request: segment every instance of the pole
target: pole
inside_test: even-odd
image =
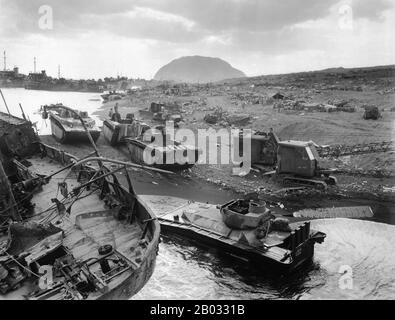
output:
[[[21,103],[19,103],[20,108],[22,113],[22,115],[25,121],[26,120],[27,122],[27,118],[26,117],[23,109]]]
[[[0,88],[0,93],[4,102],[5,105],[8,113],[10,117],[11,115],[9,109],[4,96],[2,91]]]
[[[79,160],[75,163],[74,164],[70,170],[66,175],[63,180],[64,183],[66,181],[68,176],[72,170],[72,168],[80,165],[86,162],[98,161],[103,162],[108,162],[128,167],[132,167],[142,169],[149,170],[161,173],[168,174],[174,174],[174,172],[161,169],[152,167],[145,166],[124,161],[105,158],[99,157],[89,157],[91,158],[86,158]]]

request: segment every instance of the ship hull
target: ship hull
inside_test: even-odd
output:
[[[85,299],[90,300],[124,300],[129,299],[143,288],[154,272],[160,239],[160,225],[151,209],[144,204],[138,195],[131,193],[123,186],[117,184],[115,192],[125,204],[134,203],[133,210],[135,217],[139,221],[126,223],[117,214],[118,210],[100,208],[106,208],[105,201],[99,201],[99,195],[89,191],[84,199],[84,205],[80,206],[74,205],[68,219],[60,223],[57,217],[49,219],[49,223],[56,225],[63,231],[63,236],[50,242],[62,241],[62,247],[66,248],[79,261],[85,261],[88,269],[98,262],[88,262],[96,259],[99,245],[105,243],[113,243],[113,254],[127,261],[128,267],[114,273],[105,280],[108,285],[105,291],[95,290]],[[77,160],[74,156],[47,145],[39,143],[41,153],[30,158],[32,168],[40,168],[40,174],[46,174],[57,170],[65,165],[73,163]],[[27,279],[24,285],[4,294],[0,293],[0,299],[7,299],[20,300],[24,299],[35,300],[47,300],[58,299],[63,296],[61,289],[55,288],[38,292],[30,293],[30,287],[36,284]],[[90,179],[97,170],[87,165],[83,165],[81,172],[81,180]],[[46,194],[51,190],[56,190],[58,180],[49,180],[48,184],[44,185],[42,191]],[[37,206],[42,209],[52,202],[46,197],[36,199]],[[144,245],[140,246],[141,239],[144,239]],[[96,269],[92,269],[96,274],[100,274]]]
[[[50,91],[71,92],[78,92],[97,93],[102,93],[104,89],[96,88],[81,88],[63,85],[49,85],[41,83],[37,83],[31,82],[32,83],[28,83],[23,86],[26,90],[35,90]]]
[[[158,204],[154,196],[142,196],[143,200],[150,204],[157,216],[161,226],[162,236],[175,237],[187,240],[201,247],[217,254],[236,259],[241,262],[264,270],[264,272],[285,274],[302,269],[313,260],[315,244],[324,242],[326,236],[324,233],[310,229],[310,223],[305,221],[296,221],[289,223],[288,232],[282,231],[276,227],[262,238],[257,236],[260,230],[254,229],[242,230],[229,228],[223,221],[219,206],[197,202],[192,202],[178,198],[173,199],[178,204],[177,208],[169,211],[172,197],[164,197],[162,202]]]
[[[194,158],[190,162],[182,163],[178,163],[175,161],[168,161],[171,163],[167,163],[166,158],[169,152],[163,152],[157,149],[157,152],[161,153],[160,157],[161,161],[154,161],[151,163],[147,163],[144,158],[144,154],[146,147],[147,149],[147,144],[141,142],[141,141],[133,139],[127,139],[127,146],[131,157],[131,161],[138,164],[151,166],[156,167],[161,169],[174,171],[187,169],[193,167],[197,161],[199,156],[199,151],[194,149]],[[171,152],[173,153],[176,151],[172,150]],[[171,158],[175,158],[174,154]]]
[[[90,141],[85,130],[83,129],[69,129],[71,128],[66,129],[60,122],[60,121],[51,115],[50,116],[51,128],[53,137],[61,143],[79,142],[83,142],[85,143]],[[94,142],[96,142],[100,135],[100,129],[92,129],[94,130],[88,129],[91,135]]]
[[[298,249],[298,255],[293,259],[291,263],[284,263],[276,259],[271,258],[253,250],[248,250],[236,244],[210,237],[195,230],[188,225],[180,223],[181,224],[176,224],[165,219],[158,218],[163,235],[175,235],[181,237],[179,238],[187,239],[200,246],[214,251],[219,254],[223,254],[253,265],[258,268],[261,268],[269,272],[281,274],[291,273],[298,270],[312,262],[314,254],[314,241],[309,240],[302,244]]]
[[[158,249],[152,250],[145,260],[140,268],[136,270],[121,284],[115,288],[111,291],[99,297],[98,300],[128,300],[140,291],[150,279],[155,269],[156,263],[156,258]],[[157,249],[159,244],[157,242]]]

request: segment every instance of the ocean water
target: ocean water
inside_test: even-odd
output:
[[[3,88],[2,91],[6,100],[10,113],[18,117],[22,117],[22,115],[19,103],[21,104],[27,117],[35,124],[39,134],[42,135],[46,135],[51,134],[50,124],[48,119],[46,120],[42,119],[39,109],[42,105],[49,104],[63,103],[66,106],[82,111],[86,111],[94,118],[98,125],[102,124],[98,118],[91,114],[100,107],[102,103],[100,93],[91,93],[55,91],[27,90],[20,88]],[[0,111],[7,113],[7,110],[1,97],[0,98]]]
[[[181,239],[165,239],[161,244],[155,272],[147,284],[133,299],[395,299],[395,226],[376,222],[346,219],[326,219],[312,221],[312,228],[325,232],[327,237],[324,243],[316,245],[314,261],[309,269],[289,276],[278,277],[268,276],[254,266],[238,263],[214,252],[199,248]],[[346,270],[346,277],[343,277]]]
[[[185,240],[177,238],[163,238],[154,274],[146,285],[133,299],[339,299],[380,299],[395,299],[395,225],[368,221],[345,219],[333,219],[312,221],[312,227],[326,233],[327,237],[324,243],[316,246],[314,262],[309,269],[299,273],[284,277],[267,276],[255,266],[235,261],[220,255],[214,250],[202,249]],[[12,115],[21,116],[21,112],[18,104],[21,103],[27,116],[35,123],[40,134],[50,134],[49,121],[42,119],[38,111],[41,105],[60,102],[68,106],[85,111],[91,114],[101,106],[100,93],[85,93],[42,91],[19,89],[2,89]],[[144,189],[145,194],[150,186],[153,194],[160,194],[161,190],[165,192],[170,190],[175,196],[195,194],[196,200],[203,201],[197,197],[197,193],[206,198],[205,187],[194,181],[166,181],[168,187],[163,187],[163,181],[158,185],[152,184],[145,176],[137,177],[138,189]],[[230,197],[225,191],[215,190],[207,186],[211,198],[210,202],[214,203],[217,195],[218,204]],[[390,222],[394,220],[386,214],[381,221]],[[0,110],[7,113],[4,103],[0,100]],[[346,269],[348,278],[343,278]]]

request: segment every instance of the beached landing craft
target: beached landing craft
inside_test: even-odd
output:
[[[166,140],[166,135],[163,136],[163,144],[157,143],[151,139],[146,139],[144,135],[134,139],[130,138],[126,138],[127,146],[133,162],[144,165],[148,165],[168,170],[180,170],[189,168],[195,165],[198,160],[200,154],[200,150],[193,146],[185,145],[177,141],[171,140]]]
[[[131,164],[89,155],[81,160],[55,148],[42,144],[34,133],[29,122],[0,112],[1,135],[0,142],[1,151],[0,178],[0,299],[77,299],[128,299],[142,288],[153,273],[158,250],[160,227],[154,215],[140,200],[134,192],[126,168]],[[128,190],[118,182],[115,172],[121,170],[125,172],[129,186]],[[105,165],[109,161],[121,166],[111,172]],[[97,162],[97,166],[87,165]]]
[[[88,129],[94,142],[98,139],[101,131],[93,119],[89,117],[87,112],[78,111],[79,118],[74,112],[73,114],[72,109],[66,107],[61,104],[55,105],[47,105],[42,107],[44,114],[47,113],[50,119],[52,134],[56,140],[62,143],[75,142],[89,142],[85,129],[85,127]],[[82,118],[82,121],[79,119]]]
[[[148,165],[168,170],[173,170],[184,169],[192,167],[198,160],[201,152],[199,148],[183,144],[177,141],[172,140],[160,130],[152,128],[145,123],[134,119],[133,114],[128,114],[125,119],[121,119],[121,123],[109,120],[103,121],[103,134],[106,140],[113,146],[122,144],[126,144],[133,162],[144,165]],[[163,136],[162,144],[156,144],[153,136],[147,140],[144,133],[151,128],[153,133]],[[151,161],[146,161],[144,154],[149,155]]]
[[[109,92],[102,94],[101,97],[103,100],[105,102],[119,100],[121,100],[126,94],[123,92],[109,91]]]
[[[158,218],[161,224],[162,233],[176,234],[213,249],[218,249],[218,252],[225,253],[244,261],[252,262],[254,266],[261,267],[270,272],[287,273],[298,269],[312,261],[315,243],[322,243],[326,237],[324,233],[310,229],[310,222],[297,222],[291,223],[285,218],[275,218],[270,212],[265,205],[245,200],[233,200],[220,206],[200,203],[189,203]]]
[[[109,142],[111,146],[116,146],[125,143],[124,138],[129,136],[134,137],[138,136],[140,133],[134,131],[138,128],[134,129],[135,125],[133,125],[134,121],[134,114],[127,114],[125,119],[123,119],[119,122],[113,121],[109,119],[104,120],[102,130],[104,138]],[[140,127],[143,129],[143,126]]]

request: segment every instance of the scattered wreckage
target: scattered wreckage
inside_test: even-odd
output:
[[[163,124],[167,121],[172,121],[177,128],[179,124],[182,120],[182,117],[180,107],[176,104],[168,104],[158,103],[152,102],[149,108],[145,109],[139,110],[139,114],[141,118],[154,121],[159,122]]]
[[[218,107],[211,113],[207,113],[204,117],[204,121],[209,124],[218,124],[224,126],[238,126],[240,127],[245,126],[250,123],[252,119],[250,115],[246,114],[229,114],[229,113],[222,110],[222,108]]]
[[[368,120],[377,120],[382,117],[380,112],[377,106],[365,106],[363,107],[365,110],[363,115],[363,119]]]

